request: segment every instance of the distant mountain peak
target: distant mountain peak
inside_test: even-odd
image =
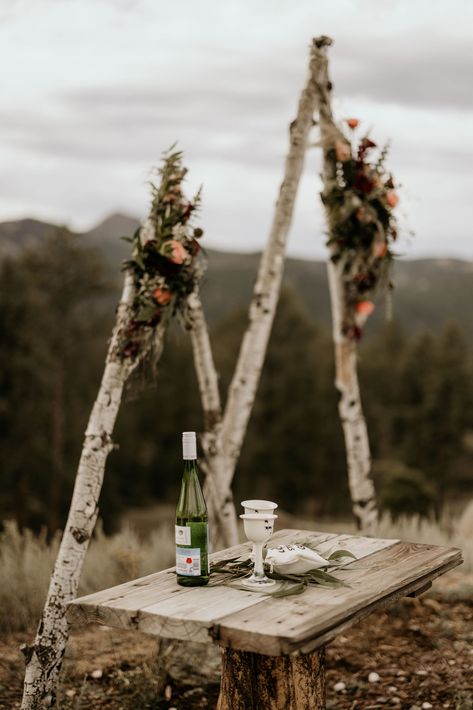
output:
[[[132,216],[124,213],[117,212],[108,216],[92,229],[86,233],[89,234],[100,232],[105,232],[109,235],[115,235],[120,236],[136,229],[139,224],[138,218]]]

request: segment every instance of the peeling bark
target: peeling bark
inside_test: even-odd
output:
[[[203,409],[205,430],[200,440],[205,457],[200,466],[206,475],[205,488],[205,495],[208,506],[212,529],[220,529],[225,548],[238,544],[239,540],[235,508],[230,487],[224,485],[225,478],[223,468],[225,462],[221,454],[219,436],[221,425],[222,414],[217,372],[214,364],[209,335],[200,297],[197,291],[191,294],[188,301],[191,328],[190,332],[193,349],[194,361]],[[225,501],[225,505],[221,507],[221,501]]]
[[[336,261],[328,258],[328,275],[332,313],[332,321],[336,371],[335,386],[339,394],[339,412],[345,440],[349,485],[353,512],[358,528],[366,534],[374,534],[377,526],[378,514],[375,490],[371,470],[371,458],[367,427],[363,413],[357,373],[357,349],[356,342],[346,337],[343,331],[346,305],[343,278],[345,264],[343,257]],[[328,76],[328,64],[326,48],[332,42],[327,38],[316,49],[324,70],[317,84],[319,99],[320,133],[323,152],[323,191],[328,192],[336,177],[335,142],[338,138],[345,143],[345,139],[335,124],[332,113],[330,97],[331,83]]]
[[[107,456],[113,448],[112,435],[122,396],[125,383],[137,364],[137,360],[121,359],[117,354],[121,334],[127,323],[134,294],[133,275],[127,272],[100,387],[87,426],[68,518],[56,560],[44,609],[33,645],[23,649],[27,661],[21,710],[31,710],[55,703],[55,689],[68,636],[68,624],[65,616],[66,606],[76,595],[83,563],[98,514],[98,501],[102,485]],[[158,345],[162,344],[164,329],[158,325],[155,336]],[[142,348],[146,351],[151,347],[152,337]]]
[[[376,497],[371,471],[371,457],[367,427],[363,413],[357,371],[357,344],[343,335],[341,327],[343,300],[343,285],[337,270],[344,267],[340,262],[335,266],[329,259],[328,268],[333,324],[333,334],[335,354],[335,386],[339,394],[338,408],[344,435],[346,451],[349,485],[353,514],[358,528],[366,534],[375,534],[377,526],[378,516]]]
[[[222,655],[222,676],[220,694],[216,710],[325,710],[325,684],[324,649],[305,655],[266,656],[255,653],[234,650],[224,647]]]

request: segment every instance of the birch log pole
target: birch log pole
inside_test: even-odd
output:
[[[219,528],[225,548],[238,544],[239,540],[236,514],[230,487],[225,485],[224,479],[221,470],[207,465],[207,461],[216,459],[219,452],[222,412],[218,382],[218,377],[213,358],[209,334],[201,301],[197,289],[188,297],[188,312],[191,329],[190,331],[193,350],[194,361],[198,382],[204,416],[204,432],[201,438],[201,442],[205,457],[201,467],[206,476],[207,500],[211,522],[213,529]]]
[[[135,290],[133,275],[128,271],[125,276],[124,285],[98,394],[88,421],[68,518],[54,567],[44,608],[33,645],[23,647],[26,663],[22,710],[29,710],[54,705],[56,684],[63,658],[68,635],[68,626],[65,615],[66,604],[76,596],[83,563],[94,528],[98,513],[98,501],[102,485],[107,456],[113,448],[112,435],[126,381],[137,364],[136,360],[120,358],[117,353],[121,335],[128,323]],[[155,344],[159,354],[165,329],[159,325],[155,331]],[[151,340],[143,349],[152,345]]]
[[[367,427],[362,408],[357,370],[357,346],[355,341],[344,334],[343,326],[346,303],[344,284],[345,262],[343,256],[337,260],[328,259],[328,277],[331,303],[336,375],[335,386],[339,394],[338,408],[345,440],[349,485],[353,512],[358,528],[366,534],[374,534],[377,526],[378,514],[376,495],[371,472],[371,459]],[[318,75],[317,84],[319,103],[320,135],[323,154],[323,194],[328,193],[336,178],[337,167],[335,153],[335,140],[346,141],[335,123],[332,114],[330,96],[331,85],[328,74],[327,48],[332,42],[327,37],[324,43],[320,41],[315,51],[319,58],[319,64],[324,67],[324,72]]]
[[[263,253],[249,311],[249,324],[243,338],[222,421],[214,424],[209,439],[213,441],[213,446],[208,448],[206,462],[214,480],[218,480],[225,496],[220,505],[224,516],[230,516],[234,503],[228,494],[253,406],[278,301],[283,272],[287,237],[292,219],[297,191],[303,168],[309,134],[314,122],[313,118],[318,98],[317,85],[322,79],[325,64],[321,63],[316,44],[318,40],[314,40],[311,49],[308,80],[299,100],[297,116],[290,126],[290,145],[285,164],[285,170],[266,247]]]

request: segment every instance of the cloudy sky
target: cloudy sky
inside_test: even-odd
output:
[[[330,56],[337,117],[357,116],[378,142],[391,141],[389,164],[400,184],[400,216],[404,231],[402,250],[406,256],[455,255],[473,258],[472,235],[473,95],[471,89],[472,66],[473,2],[465,0],[224,0],[0,0],[0,221],[31,215],[86,230],[115,210],[143,217],[148,205],[147,179],[163,150],[177,139],[190,169],[189,191],[204,183],[202,219],[207,245],[235,251],[260,249],[267,236],[288,142],[288,124],[294,117],[298,96],[305,80],[310,37],[326,33],[335,39]],[[318,199],[320,156],[315,148],[308,157],[288,247],[292,255],[316,257],[324,256],[323,212]]]

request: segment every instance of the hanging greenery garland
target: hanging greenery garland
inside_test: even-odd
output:
[[[388,289],[392,288],[389,273],[394,255],[392,246],[397,237],[397,223],[393,211],[399,201],[392,175],[386,171],[385,162],[388,151],[386,147],[376,152],[377,145],[366,134],[357,143],[340,130],[335,140],[331,155],[336,164],[336,177],[321,198],[328,212],[329,236],[327,243],[330,249],[332,262],[341,266],[345,301],[342,327],[345,337],[356,340],[361,337],[363,324],[375,308],[371,298],[382,285]],[[359,125],[358,119],[350,118],[344,121],[353,133]]]
[[[124,269],[131,270],[134,279],[135,293],[129,323],[123,334],[120,352],[121,358],[132,358],[137,356],[144,340],[159,323],[176,316],[187,322],[187,297],[194,289],[204,273],[206,264],[198,240],[204,234],[201,228],[192,226],[192,218],[200,204],[200,189],[192,200],[185,199],[181,186],[188,170],[182,165],[182,152],[173,150],[174,146],[163,155],[163,163],[157,172],[160,177],[159,186],[151,182],[152,200],[149,216],[144,225],[138,228],[131,238],[125,237],[133,244],[132,258],[124,262]]]

